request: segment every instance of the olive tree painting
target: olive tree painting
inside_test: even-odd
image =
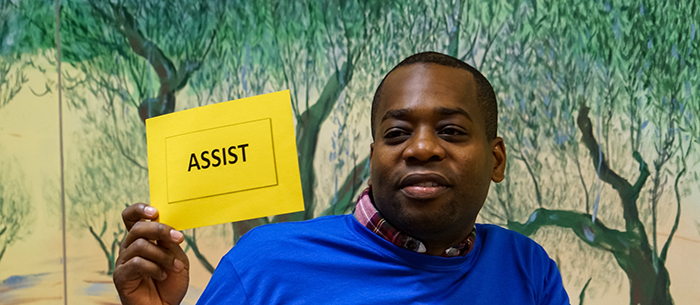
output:
[[[694,71],[698,56],[694,54],[695,24],[683,16],[698,10],[694,2],[657,5],[650,3],[570,3],[564,11],[553,1],[539,6],[521,7],[524,20],[509,36],[513,43],[499,51],[503,59],[502,68],[514,72],[497,78],[504,102],[502,128],[510,151],[512,171],[519,170],[523,173],[495,189],[498,204],[489,206],[489,214],[495,222],[530,236],[547,225],[568,229],[588,246],[610,253],[628,278],[631,304],[672,304],[669,273],[664,264],[679,224],[682,200],[687,200],[688,188],[697,182],[697,176],[688,175],[688,167],[699,162],[694,153],[699,138],[697,117],[700,113],[700,100],[697,96],[698,74]],[[671,216],[670,232],[664,240],[659,238],[658,230],[663,216]],[[524,193],[520,186],[530,189],[529,200],[513,201],[514,195]],[[674,25],[659,28],[657,24]]]
[[[291,92],[305,211],[185,231],[185,247],[194,267],[189,303],[201,293],[222,254],[246,232],[259,225],[350,213],[369,176],[370,108],[375,89],[385,74],[402,59],[420,51],[438,51],[458,58],[478,68],[493,84],[499,104],[499,132],[507,147],[506,181],[493,185],[479,221],[496,224],[529,236],[543,245],[559,266],[572,303],[619,302],[634,304],[670,304],[700,301],[700,295],[689,287],[700,278],[680,268],[700,272],[698,260],[686,262],[682,258],[700,256],[700,146],[700,75],[696,69],[700,61],[696,31],[700,14],[697,1],[458,0],[438,1],[329,0],[323,1],[66,0],[33,6],[4,0],[1,15],[30,21],[36,32],[55,34],[56,26],[28,12],[52,11],[59,17],[61,95],[74,128],[65,134],[65,197],[69,236],[84,243],[100,261],[88,267],[103,281],[75,293],[89,295],[100,286],[101,301],[117,299],[108,277],[113,271],[119,244],[126,234],[119,213],[128,204],[148,201],[148,166],[144,120],[152,117],[205,105],[287,89]],[[24,85],[23,67],[40,54],[33,50],[57,48],[55,40],[37,40],[35,48],[7,48],[8,35],[19,30],[4,25],[0,77],[0,112]]]
[[[29,89],[34,95],[39,96],[47,94],[56,85],[48,81],[44,84],[45,88],[39,87],[35,89],[28,86],[29,77],[25,71],[38,66],[33,60],[50,56],[49,50],[55,43],[54,37],[45,37],[44,34],[55,33],[55,27],[47,17],[52,12],[45,4],[38,1],[27,3],[17,3],[16,1],[0,0],[0,112],[6,111],[11,103],[21,103],[17,96],[22,89]],[[9,144],[0,142],[0,268],[2,268],[4,255],[12,245],[22,240],[27,235],[33,232],[30,228],[32,217],[32,197],[29,191],[30,186],[23,169],[18,165],[16,160],[9,151]],[[0,128],[0,134],[7,135],[11,137],[21,137],[21,135]]]
[[[5,252],[16,240],[21,231],[24,219],[28,213],[27,202],[28,198],[20,192],[16,192],[17,188],[22,186],[15,180],[19,177],[12,177],[13,172],[7,168],[13,165],[5,159],[8,158],[2,150],[2,146],[0,143],[0,239],[0,263]],[[17,56],[7,56],[4,52],[0,51],[0,74],[0,110],[11,101],[27,81],[21,70],[17,64]],[[9,31],[10,13],[13,13],[13,8],[8,6],[4,5],[0,9],[0,17],[2,18],[0,32],[0,39],[8,35],[5,32]]]
[[[18,241],[23,235],[27,233],[30,213],[30,198],[25,185],[26,182],[23,176],[7,158],[2,155],[6,154],[0,150],[0,157],[4,157],[0,163],[0,263],[2,263],[2,259],[8,248]]]

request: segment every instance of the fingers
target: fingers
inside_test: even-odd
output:
[[[133,224],[122,244],[122,248],[128,248],[132,243],[138,239],[143,239],[156,241],[160,243],[173,243],[180,244],[184,239],[183,234],[169,226],[161,223],[155,222],[140,221]]]
[[[162,268],[152,261],[137,256],[130,259],[116,269],[114,275],[115,281],[126,281],[144,277],[152,278],[159,281],[164,281],[167,277],[167,273]]]
[[[121,265],[127,265],[135,262],[136,266],[144,267],[143,274],[158,280],[162,280],[160,273],[167,270],[176,272],[180,272],[184,268],[184,264],[181,258],[176,260],[176,255],[171,249],[179,249],[182,251],[177,244],[167,243],[170,245],[175,245],[175,247],[164,248],[144,239],[138,239],[127,248],[120,253],[119,262],[125,262]],[[154,268],[151,263],[156,265],[159,268]],[[147,262],[142,262],[144,260]]]
[[[165,279],[168,273],[179,273],[184,269],[189,270],[189,261],[185,253],[179,245],[184,239],[184,235],[180,232],[173,229],[169,226],[161,223],[144,221],[139,221],[134,224],[120,247],[120,253],[116,263],[117,267],[115,271],[115,280],[118,279],[116,271],[119,270],[120,280],[136,279],[140,276],[145,276],[161,281]]]
[[[158,217],[158,212],[156,208],[142,203],[137,203],[126,208],[122,213],[122,218],[127,230],[131,230],[134,224],[141,220],[145,219],[149,219],[153,220]]]
[[[174,292],[182,298],[186,290],[189,279],[189,261],[180,245],[184,240],[184,235],[180,232],[167,225],[155,221],[158,217],[158,212],[154,207],[139,203],[126,208],[121,215],[128,232],[120,247],[119,255],[113,275],[113,280],[121,299],[127,304],[142,304],[146,295],[153,297],[153,287],[154,283],[158,299],[166,297]],[[144,303],[155,303],[151,300]]]
[[[165,243],[160,243],[159,241],[158,245],[168,250],[174,257],[176,261],[173,262],[175,265],[173,270],[176,272],[179,272],[179,265],[182,264],[182,267],[189,270],[189,260],[187,256],[184,251],[178,243],[169,242]]]

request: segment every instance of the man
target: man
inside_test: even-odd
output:
[[[556,266],[541,247],[525,236],[491,225],[475,224],[476,217],[486,198],[491,181],[499,182],[504,179],[506,156],[503,140],[496,136],[497,105],[493,89],[483,75],[469,65],[449,56],[429,52],[412,55],[389,72],[378,88],[373,101],[371,124],[374,141],[371,145],[369,188],[359,197],[354,215],[330,216],[303,222],[268,225],[251,230],[221,261],[199,301],[203,304],[239,303],[244,304],[276,304],[299,303],[344,304],[382,303],[390,304],[569,304]],[[124,223],[130,231],[122,246],[114,275],[114,281],[124,304],[177,304],[183,298],[187,287],[189,263],[179,244],[184,239],[180,233],[163,224],[141,221],[158,217],[156,209],[138,203],[123,212]]]

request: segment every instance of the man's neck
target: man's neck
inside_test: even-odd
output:
[[[425,254],[448,257],[465,255],[470,251],[474,244],[476,236],[475,228],[472,222],[471,227],[460,230],[454,230],[452,235],[461,239],[447,238],[440,239],[443,235],[430,238],[432,236],[424,236],[429,242],[427,245],[424,240],[419,237],[411,235],[396,228],[379,213],[372,202],[368,188],[359,196],[354,213],[356,219],[363,225],[378,235],[395,245],[409,250]]]
[[[443,240],[427,238],[420,239],[425,246],[426,250],[425,254],[433,255],[437,256],[441,256],[447,252],[451,248],[465,241],[470,236],[471,230],[461,235],[456,238],[452,238],[446,242],[444,238]]]

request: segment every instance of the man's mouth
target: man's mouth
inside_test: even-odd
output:
[[[448,180],[441,175],[432,173],[421,173],[419,174],[411,174],[403,178],[400,183],[401,191],[408,197],[416,199],[421,199],[425,200],[434,198],[447,189],[449,186]]]
[[[417,183],[412,186],[425,187],[436,187],[441,186],[436,182],[424,182],[420,183]]]

